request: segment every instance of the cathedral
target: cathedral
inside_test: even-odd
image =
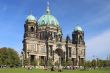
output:
[[[61,62],[61,65],[63,65],[63,62],[67,63],[65,62],[71,61],[72,63],[72,65],[77,66],[82,65],[84,64],[85,56],[85,47],[84,36],[84,32],[82,28],[78,25],[74,28],[74,30],[69,34],[73,34],[70,36],[65,37],[67,38],[63,38],[63,34],[62,30],[60,26],[60,24],[56,18],[52,15],[49,6],[49,4],[47,4],[47,6],[45,14],[41,16],[38,20],[31,14],[26,18],[24,26],[24,30],[23,47],[24,59],[28,59],[30,64],[34,63],[33,62],[33,61],[37,63],[37,66],[41,66],[45,65],[48,66],[51,60],[52,64],[55,64]],[[73,38],[70,38],[71,37]]]

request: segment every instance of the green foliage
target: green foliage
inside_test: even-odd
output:
[[[92,67],[96,67],[96,60],[94,58],[91,63],[92,65]]]
[[[49,59],[49,66],[52,66],[53,65],[53,61],[50,57]]]
[[[16,66],[20,64],[20,59],[18,54],[14,49],[10,48],[9,48],[3,47],[5,48],[0,48],[0,65],[6,65],[12,67]]]
[[[45,62],[42,58],[39,63],[42,67],[43,66],[45,65]]]
[[[91,61],[86,61],[85,63],[85,67],[91,67]]]
[[[24,62],[25,67],[27,65],[29,65],[29,59],[25,59]]]
[[[66,61],[64,60],[63,59],[62,66],[66,66]]]
[[[100,67],[98,68],[105,67],[109,67],[109,61],[105,60],[97,59],[98,60],[93,59],[92,61],[86,61],[85,64],[86,67]]]
[[[66,62],[66,66],[72,65],[73,64],[71,59],[70,59]]]
[[[79,66],[84,66],[84,61],[82,62],[81,60],[79,64],[81,65]]]
[[[37,62],[35,58],[31,63],[31,65],[36,66],[37,64]]]

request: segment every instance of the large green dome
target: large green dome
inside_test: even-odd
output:
[[[47,5],[46,14],[40,17],[38,21],[38,25],[40,26],[45,25],[55,26],[59,26],[59,23],[56,18],[52,15],[50,13],[49,3],[47,3]]]
[[[39,20],[38,19],[38,24],[39,26],[46,25],[51,25],[58,26],[59,24],[56,18],[53,16],[49,14],[47,14],[42,16],[41,16]]]

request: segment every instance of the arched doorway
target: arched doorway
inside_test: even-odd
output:
[[[64,52],[63,51],[61,48],[57,48],[55,51],[55,52],[58,56],[59,57],[58,68],[59,70],[62,69],[62,65],[61,64]]]

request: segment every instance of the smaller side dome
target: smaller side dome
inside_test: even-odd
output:
[[[27,15],[26,21],[36,21],[36,19],[33,15],[29,15],[28,17]]]
[[[74,30],[75,31],[83,31],[83,29],[78,25],[77,25]]]

